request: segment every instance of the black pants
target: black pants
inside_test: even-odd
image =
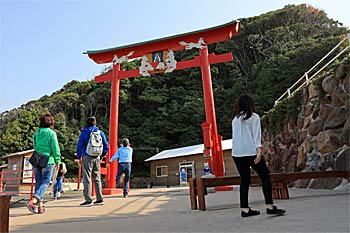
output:
[[[257,173],[261,180],[262,185],[262,189],[265,200],[265,204],[273,204],[272,193],[272,188],[269,171],[262,156],[258,164],[253,163],[256,156],[234,157],[233,158],[241,178],[240,191],[240,208],[249,208],[248,199],[249,187],[251,183],[251,172],[250,167],[252,167]]]

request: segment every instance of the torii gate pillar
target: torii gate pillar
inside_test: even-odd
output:
[[[118,148],[118,135],[119,103],[120,81],[118,75],[120,68],[120,64],[118,63],[113,65],[112,74],[111,95],[110,118],[109,141],[114,143],[109,143],[108,161],[114,154]],[[115,180],[117,173],[117,164],[111,164],[109,171],[107,174],[107,188],[103,188],[103,194],[108,194],[121,193],[121,191],[116,189],[115,188],[116,181]]]
[[[214,96],[212,87],[212,83],[208,53],[208,48],[207,47],[200,49],[200,56],[201,66],[202,80],[203,90],[205,109],[206,118],[206,122],[202,123],[203,134],[204,142],[204,154],[208,159],[209,164],[212,169],[212,173],[216,176],[224,176],[223,161],[223,156],[221,142],[222,137],[218,135],[216,121],[215,109],[214,104]]]

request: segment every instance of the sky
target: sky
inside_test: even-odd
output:
[[[288,4],[298,4],[305,3],[325,11],[329,17],[340,22],[349,27],[350,23],[350,0],[307,0],[303,1],[273,0],[246,0],[242,1],[230,0],[0,0],[0,113],[16,108],[32,100],[36,100],[45,95],[50,95],[72,80],[84,81],[93,79],[95,75],[99,74],[106,65],[96,64],[83,52],[90,50],[97,50],[127,45],[203,29],[227,23],[236,19],[256,16],[282,8]]]

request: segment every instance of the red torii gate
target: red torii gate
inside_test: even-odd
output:
[[[109,151],[106,162],[114,155],[118,147],[118,126],[119,96],[120,80],[140,76],[149,76],[152,74],[162,72],[168,73],[177,70],[199,66],[201,67],[206,118],[205,122],[202,125],[204,145],[204,150],[203,152],[205,160],[209,162],[212,172],[216,176],[224,176],[224,171],[222,147],[222,136],[218,135],[216,121],[212,84],[210,68],[210,64],[225,62],[233,59],[232,53],[227,53],[219,55],[209,54],[207,45],[230,39],[233,35],[238,35],[240,31],[240,25],[239,21],[231,21],[233,22],[206,29],[192,32],[139,43],[118,47],[101,50],[90,51],[84,52],[94,61],[99,64],[108,63],[113,63],[112,71],[95,77],[95,83],[112,81],[112,87],[110,113],[109,144]],[[117,172],[117,166],[115,162],[107,170],[107,188],[103,189],[103,194],[109,194],[120,193],[121,191],[115,189],[115,179]],[[195,56],[193,60],[176,61],[173,52],[174,51],[194,48],[198,48],[201,56]],[[120,70],[120,63],[135,58],[142,58],[140,69],[130,70]]]

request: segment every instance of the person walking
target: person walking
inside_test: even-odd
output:
[[[131,166],[132,160],[133,150],[130,146],[129,141],[127,138],[123,138],[122,141],[122,147],[118,149],[114,156],[111,157],[107,166],[108,167],[114,160],[119,159],[118,162],[118,172],[116,178],[116,183],[117,185],[120,179],[123,174],[125,175],[124,181],[123,192],[123,196],[124,198],[128,197],[129,182],[130,178],[131,170]]]
[[[60,149],[57,138],[56,132],[51,129],[55,125],[54,117],[48,113],[41,116],[40,119],[39,127],[36,131],[33,136],[33,145],[35,153],[37,153],[39,157],[47,156],[47,164],[37,164],[35,167],[33,164],[33,168],[35,179],[35,191],[32,197],[27,206],[30,212],[35,213],[41,214],[45,213],[44,200],[44,195],[50,184],[51,179],[54,168],[61,162]]]
[[[232,124],[232,156],[241,178],[241,182],[239,190],[240,194],[240,199],[241,217],[247,217],[259,215],[260,211],[249,208],[248,199],[249,187],[251,183],[251,168],[253,168],[257,173],[262,183],[262,189],[265,200],[266,210],[266,214],[282,215],[287,211],[278,208],[273,204],[271,178],[270,177],[270,173],[262,156],[261,129],[260,117],[256,112],[256,110],[253,98],[248,94],[241,94],[235,104],[233,109]]]
[[[64,158],[65,157],[61,157],[61,163],[60,161],[57,171],[55,168],[54,170],[52,178],[53,184],[53,191],[54,201],[58,200],[60,198],[60,194],[62,190],[64,177],[64,173],[65,175],[67,171],[66,164],[62,161]]]
[[[106,138],[104,132],[100,130],[96,125],[96,118],[92,116],[88,118],[86,122],[86,127],[82,131],[79,137],[76,154],[78,159],[82,158],[82,165],[80,161],[78,165],[82,166],[83,180],[84,189],[83,192],[85,201],[79,205],[86,207],[93,205],[103,205],[104,203],[102,193],[102,188],[100,170],[100,162],[102,157],[105,157],[108,151],[108,143]],[[96,194],[96,201],[92,204],[92,192],[91,175],[93,180]]]

